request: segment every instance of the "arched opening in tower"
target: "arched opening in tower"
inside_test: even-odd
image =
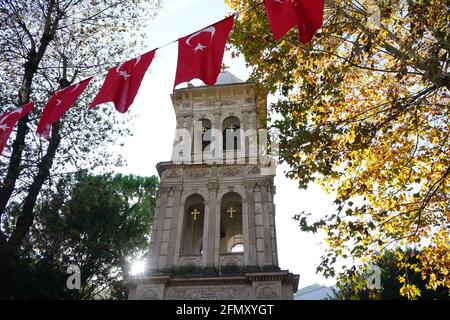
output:
[[[182,255],[202,255],[203,239],[204,217],[204,211],[205,209],[203,196],[196,194],[187,198],[185,202],[184,213],[183,232],[181,252]]]
[[[223,127],[223,151],[236,151],[241,148],[240,125],[240,120],[236,117],[227,117],[223,122],[222,129]]]
[[[239,194],[232,192],[226,194],[222,197],[221,204],[220,236],[220,253],[244,252],[243,222],[242,211],[242,200]]]

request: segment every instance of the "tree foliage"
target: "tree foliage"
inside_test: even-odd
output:
[[[435,290],[429,287],[426,280],[422,276],[420,270],[416,269],[409,270],[405,273],[404,269],[398,268],[398,258],[412,265],[418,266],[421,263],[417,257],[421,255],[419,250],[409,248],[405,250],[399,248],[395,250],[386,250],[382,256],[376,261],[375,265],[380,268],[380,282],[381,288],[377,289],[369,289],[367,283],[367,276],[368,272],[364,271],[364,267],[360,268],[353,268],[352,273],[344,276],[341,280],[335,295],[337,299],[346,300],[366,300],[370,299],[383,300],[402,300],[409,299],[432,300],[441,300],[450,299],[450,289],[443,287],[439,287]],[[408,287],[402,288],[407,281]]]
[[[0,222],[12,214],[12,210],[19,211],[15,226],[8,235],[0,229],[0,297],[8,297],[14,285],[14,275],[23,240],[34,221],[34,209],[42,190],[53,186],[62,173],[113,164],[114,160],[107,147],[129,132],[122,120],[115,115],[113,108],[103,107],[90,112],[85,111],[101,82],[102,78],[96,78],[76,103],[60,121],[54,124],[50,141],[41,141],[34,133],[43,108],[52,92],[90,76],[106,74],[108,68],[125,59],[141,54],[142,42],[145,38],[140,34],[154,15],[159,4],[158,0],[111,1],[107,0],[82,1],[78,0],[36,0],[24,1],[2,0],[0,6],[0,113],[33,100],[36,104],[35,110],[19,122],[11,138],[12,142],[0,158]],[[19,208],[11,208],[12,203],[20,203]]]
[[[303,214],[296,216],[304,231],[325,231],[327,247],[318,269],[328,276],[335,275],[335,262],[351,257],[365,261],[373,260],[387,248],[397,244],[421,247],[417,269],[427,281],[429,288],[450,287],[450,241],[450,161],[449,52],[450,20],[448,0],[326,0],[324,26],[309,45],[302,45],[298,40],[297,30],[293,30],[276,43],[271,35],[262,5],[248,10],[260,1],[248,0],[226,0],[233,9],[243,10],[231,36],[231,42],[253,70],[252,77],[264,92],[276,94],[278,101],[270,106],[273,126],[280,130],[280,157],[290,166],[289,177],[298,181],[301,188],[307,188],[309,183],[316,182],[335,195],[336,212],[327,214],[322,220],[312,222]],[[408,286],[405,281],[401,291],[407,296]],[[412,267],[399,262],[399,266],[405,270]],[[377,24],[377,12],[381,20]]]
[[[148,249],[149,231],[153,218],[158,180],[156,176],[148,177],[126,176],[108,174],[93,176],[84,171],[74,174],[70,174],[59,180],[55,188],[45,192],[36,209],[36,220],[25,241],[24,249],[20,258],[19,268],[20,278],[14,294],[14,299],[88,299],[125,298],[126,294],[121,282],[123,276],[127,274],[129,262],[135,258],[144,250]],[[65,272],[71,264],[80,267],[81,281],[81,290],[69,290],[66,286],[66,281],[69,275]],[[12,223],[6,223],[4,230],[8,230]]]

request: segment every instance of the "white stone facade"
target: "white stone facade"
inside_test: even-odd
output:
[[[273,200],[275,189],[269,163],[263,164],[249,157],[248,151],[238,155],[235,150],[222,148],[216,151],[214,156],[207,161],[199,149],[193,148],[189,156],[184,155],[184,161],[161,162],[157,167],[161,180],[151,236],[148,274],[144,277],[127,279],[130,299],[292,299],[298,283],[298,277],[280,269],[278,263],[275,221],[275,208]],[[209,128],[224,132],[237,127],[243,130],[264,128],[266,113],[266,99],[257,94],[254,84],[235,83],[205,87],[190,87],[176,91],[172,98],[177,118],[177,129],[186,129],[194,136],[194,122],[199,121],[207,125],[202,133],[206,136]],[[219,160],[230,152],[237,156],[235,161],[225,163]],[[237,149],[244,147],[249,150],[249,142],[244,139],[234,143]],[[174,147],[181,142],[175,137]]]

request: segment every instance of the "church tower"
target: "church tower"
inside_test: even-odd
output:
[[[228,72],[221,72],[215,86],[191,86],[176,90],[172,97],[177,123],[172,157],[171,161],[158,163],[157,168],[161,180],[152,231],[147,271],[144,275],[128,277],[125,282],[129,289],[129,299],[151,300],[158,299],[207,299],[293,299],[293,293],[297,291],[299,277],[279,268],[278,263],[275,223],[274,186],[274,171],[268,158],[262,156],[260,150],[267,145],[264,128],[266,119],[266,97],[258,95],[254,84],[244,82]]]

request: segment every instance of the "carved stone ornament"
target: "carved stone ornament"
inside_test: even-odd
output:
[[[239,101],[235,99],[223,99],[222,102],[222,106],[237,106],[239,103]]]
[[[166,174],[166,178],[177,178],[181,177],[181,170],[177,169],[171,169],[173,170],[168,170]]]
[[[166,187],[160,186],[158,190],[158,195],[162,196],[163,195],[168,195],[170,191],[170,187]]]
[[[247,192],[253,192],[255,187],[255,183],[251,182],[246,182],[244,183],[244,187],[246,191]]]
[[[260,174],[261,171],[259,167],[257,166],[255,166],[251,168],[248,171],[249,174],[255,175]]]
[[[203,168],[201,169],[194,169],[186,170],[186,174],[188,177],[196,179],[204,177],[209,175],[211,170]]]
[[[239,287],[217,286],[206,286],[202,287],[191,288],[185,287],[168,287],[167,292],[166,298],[170,300],[246,300],[251,298],[250,288],[243,286]]]
[[[256,288],[256,298],[261,299],[268,299],[266,300],[274,299],[278,299],[281,297],[280,296],[277,289],[273,287],[269,286],[260,286]]]
[[[237,167],[225,167],[219,169],[219,174],[223,176],[229,177],[233,177],[241,174],[242,172],[241,168]]]
[[[173,192],[176,193],[181,193],[183,189],[183,187],[181,186],[173,186],[172,189]]]
[[[183,257],[181,258],[180,259],[180,264],[179,262],[180,267],[185,267],[194,268],[199,266],[200,264],[200,258],[198,257]]]
[[[269,191],[271,190],[272,183],[268,180],[263,180],[265,181],[261,181],[259,184],[262,190]]]
[[[159,287],[149,286],[143,286],[139,291],[137,297],[138,300],[160,300],[161,298],[158,292],[159,292],[160,288]]]
[[[211,192],[216,192],[219,186],[220,185],[216,182],[211,182],[207,184],[207,189]]]
[[[238,101],[234,99],[226,99],[223,98],[219,99],[215,99],[212,103],[215,107],[232,106],[234,106],[238,104]]]
[[[221,266],[224,267],[240,267],[241,265],[241,260],[237,257],[225,257],[221,263]]]

